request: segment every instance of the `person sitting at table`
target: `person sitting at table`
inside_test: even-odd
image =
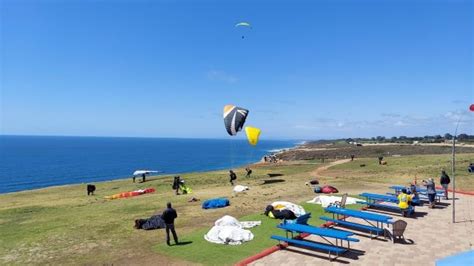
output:
[[[407,194],[407,191],[404,187],[398,197],[399,204],[398,205],[401,210],[404,217],[408,216],[406,215],[411,215],[413,211],[413,207],[410,206],[410,202],[412,201],[413,195],[411,195]]]
[[[421,201],[420,201],[418,192],[415,183],[409,183],[408,185],[407,194],[412,195],[411,205],[414,206],[419,206],[421,205]]]

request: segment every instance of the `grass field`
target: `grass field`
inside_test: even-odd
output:
[[[96,196],[86,196],[85,185],[62,186],[0,195],[0,265],[47,264],[144,264],[193,262],[200,264],[231,264],[276,243],[268,238],[274,231],[275,221],[260,215],[267,204],[277,200],[284,200],[297,203],[311,199],[316,195],[303,184],[311,178],[317,177],[321,183],[335,185],[340,191],[355,194],[365,191],[384,190],[388,185],[408,183],[416,175],[419,180],[432,176],[438,179],[440,168],[445,167],[449,170],[449,155],[424,155],[422,156],[389,157],[387,166],[379,166],[375,159],[362,159],[333,166],[326,170],[324,165],[314,161],[284,163],[280,165],[254,166],[254,175],[249,179],[244,178],[242,169],[238,170],[239,184],[248,185],[251,189],[245,193],[234,195],[228,181],[227,171],[218,171],[203,173],[182,174],[188,185],[193,188],[193,194],[176,196],[171,189],[172,176],[152,177],[145,183],[133,183],[129,180],[119,180],[108,182],[98,183]],[[255,234],[255,239],[243,245],[234,247],[216,245],[205,242],[203,236],[212,226],[214,221],[227,214],[242,220],[263,220],[262,226],[251,229]],[[145,231],[132,229],[134,219],[148,217],[163,210],[167,201],[172,201],[179,214],[176,225],[181,240],[193,242],[188,245],[167,247],[164,243],[164,230]],[[474,190],[474,175],[469,175],[464,168],[467,163],[474,160],[474,154],[458,154],[457,183],[459,189]],[[201,202],[187,203],[191,196],[204,200],[209,198],[225,196],[231,200],[231,207],[213,210],[201,210]],[[153,186],[158,192],[127,199],[105,200],[104,196]],[[286,180],[279,183],[263,184],[269,173],[282,175],[276,178]],[[316,206],[305,206],[317,218],[322,210]],[[366,163],[366,167],[358,166]]]
[[[451,156],[447,155],[416,155],[414,156],[390,157],[384,158],[388,165],[379,165],[377,159],[358,159],[352,162],[335,166],[326,172],[327,175],[333,176],[346,181],[350,180],[359,182],[382,183],[390,184],[397,183],[403,185],[407,184],[417,178],[418,182],[429,177],[433,177],[438,186],[441,169],[445,169],[452,180],[451,167]],[[456,157],[456,188],[462,190],[474,191],[474,174],[468,172],[467,167],[470,162],[474,162],[474,154],[458,154]],[[360,167],[361,164],[365,164],[365,167]]]

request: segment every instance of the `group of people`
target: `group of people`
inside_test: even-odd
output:
[[[416,205],[419,204],[419,200],[418,193],[415,180],[415,182],[409,184],[408,189],[406,188],[402,189],[400,194],[398,195],[399,207],[402,211],[403,215],[405,216],[409,215],[412,211],[412,205]],[[428,180],[422,180],[423,185],[426,187],[426,191],[428,198],[429,204],[429,208],[435,208],[436,200],[436,187],[435,182],[433,178],[429,178]],[[448,196],[448,188],[451,181],[445,170],[442,170],[440,178],[440,183],[443,188],[445,199],[449,199]]]
[[[229,181],[232,186],[233,186],[236,179],[237,179],[237,175],[236,174],[233,170],[229,170]],[[246,176],[247,178],[251,177],[252,171],[249,167],[246,167],[245,170],[246,172]]]
[[[266,162],[274,163],[278,162],[278,160],[276,156],[274,155],[268,155],[263,157],[265,163]]]
[[[142,176],[142,182],[145,182],[146,180],[146,174],[144,173],[140,175]],[[132,179],[133,181],[134,184],[136,180],[136,175],[133,175]]]

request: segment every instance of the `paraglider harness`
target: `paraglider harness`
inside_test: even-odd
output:
[[[179,177],[181,176],[175,176],[174,179],[172,187],[175,191],[176,189],[176,195],[180,194],[179,193],[179,190],[180,188],[184,195],[185,194],[191,193],[191,189],[185,185],[185,181],[184,180]]]
[[[264,214],[272,218],[284,220],[293,220],[297,218],[295,214],[290,210],[285,209],[281,210],[276,210],[272,205],[268,205],[265,210]]]

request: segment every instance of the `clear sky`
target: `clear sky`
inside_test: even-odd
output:
[[[382,0],[326,1],[223,1],[131,1],[47,1],[1,0],[1,84],[0,134],[114,136],[180,137],[227,138],[222,119],[222,106],[231,103],[251,110],[246,124],[262,128],[262,138],[315,139],[319,138],[442,134],[453,131],[457,120],[463,114],[460,132],[474,134],[474,113],[467,112],[469,104],[474,103],[473,34],[474,10],[472,1],[386,1]],[[245,21],[252,23],[252,29],[234,28],[235,23]]]

